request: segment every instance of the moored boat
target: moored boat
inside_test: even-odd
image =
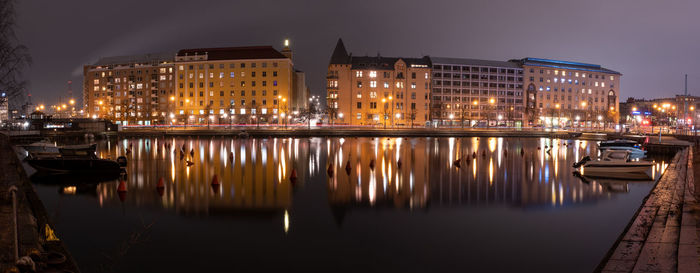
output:
[[[120,165],[115,161],[100,158],[95,155],[94,147],[90,147],[59,148],[59,152],[54,154],[31,154],[26,158],[27,163],[38,171],[43,173],[82,174],[118,175],[120,172]]]
[[[607,141],[601,141],[599,144],[599,150],[604,151],[608,150],[619,151],[630,151],[630,158],[642,158],[646,156],[646,151],[641,149],[641,145],[637,142],[632,140],[611,140]]]
[[[651,167],[653,163],[648,161],[630,160],[630,152],[623,150],[604,150],[599,160],[593,160],[587,156],[578,162],[574,163],[573,167],[577,168],[581,167],[580,174],[600,177],[624,178],[634,173],[646,172]]]

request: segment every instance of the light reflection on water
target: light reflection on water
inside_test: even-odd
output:
[[[129,189],[125,200],[119,200],[115,183],[101,183],[97,188],[99,199],[110,202],[131,202],[141,205],[156,203],[184,212],[206,213],[209,209],[286,209],[292,205],[293,189],[301,186],[313,176],[326,176],[329,204],[336,206],[377,205],[413,208],[423,208],[429,204],[435,206],[506,204],[514,206],[549,206],[556,207],[610,197],[611,193],[627,187],[625,182],[596,179],[582,180],[571,175],[575,169],[570,165],[577,158],[598,153],[597,146],[582,140],[475,138],[429,138],[425,139],[381,138],[293,139],[230,139],[222,138],[200,139],[125,139],[113,146],[111,140],[101,144],[98,154],[104,158],[115,158],[120,155],[126,155],[129,161],[126,180]],[[665,168],[667,162],[657,162],[649,173],[656,178],[659,169]],[[158,195],[154,194],[158,182],[162,178],[169,182]],[[220,182],[219,186],[211,186],[215,174]],[[289,178],[293,169],[297,176],[295,183]],[[327,156],[324,161],[318,158],[321,152]],[[185,161],[192,161],[195,165],[187,166]],[[326,166],[321,166],[321,161],[327,162]]]
[[[105,182],[87,190],[72,186],[62,187],[59,202],[77,202],[82,210],[61,210],[61,206],[48,208],[63,219],[57,226],[68,244],[78,245],[72,254],[89,268],[100,263],[93,253],[109,245],[100,230],[108,229],[117,234],[125,227],[108,223],[116,219],[133,223],[143,222],[144,213],[153,214],[152,220],[176,217],[152,235],[155,241],[170,240],[171,231],[197,235],[176,253],[188,253],[189,249],[215,248],[234,253],[242,260],[255,258],[263,254],[245,251],[265,241],[265,254],[288,249],[278,262],[243,266],[256,272],[291,266],[298,271],[310,268],[306,264],[293,262],[309,255],[323,257],[328,267],[339,261],[331,253],[308,249],[307,244],[344,252],[340,246],[363,242],[351,249],[384,257],[386,262],[372,262],[370,267],[392,271],[397,263],[405,263],[404,271],[425,271],[439,264],[447,268],[467,263],[478,271],[513,271],[506,265],[495,265],[491,258],[449,258],[453,254],[434,253],[432,245],[459,248],[459,254],[502,253],[494,256],[519,260],[517,269],[557,272],[591,271],[622,230],[654,183],[574,177],[572,163],[586,155],[598,155],[597,144],[588,141],[535,138],[305,138],[237,139],[217,137],[213,138],[137,138],[99,142],[98,155],[106,159],[127,155],[126,194],[117,193],[119,181]],[[104,224],[96,223],[95,234],[87,234],[69,219],[80,219],[93,208],[99,208],[94,213]],[[401,254],[405,240],[421,246],[410,250],[423,259],[407,262]],[[49,205],[58,195],[42,185],[37,192]],[[656,179],[667,166],[668,160],[658,160],[649,174]],[[158,245],[143,247],[150,257],[170,250]],[[211,242],[234,240],[240,248],[232,249]],[[369,266],[356,259],[358,265],[335,271],[357,271]],[[125,271],[144,265],[132,260],[119,267]],[[545,267],[553,254],[562,261],[558,267]],[[194,270],[188,267],[166,266],[170,272]],[[62,197],[89,192],[83,200]],[[527,235],[519,235],[511,229],[516,226]],[[531,238],[541,247],[533,250]],[[187,215],[208,216],[200,218],[182,217]],[[579,246],[562,252],[569,245]],[[161,178],[165,187],[157,188]],[[216,176],[219,185],[211,185]],[[212,264],[214,270],[225,268]],[[558,232],[574,229],[575,233]]]

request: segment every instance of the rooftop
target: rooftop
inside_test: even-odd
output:
[[[556,68],[577,70],[586,71],[597,72],[622,75],[621,73],[613,70],[608,69],[596,64],[592,64],[576,62],[564,61],[547,59],[537,58],[528,58],[530,57],[517,60],[511,60],[511,62],[515,62],[522,65],[526,65],[548,67]]]
[[[459,65],[481,66],[492,67],[501,67],[516,68],[520,68],[519,64],[513,62],[503,61],[484,60],[476,59],[459,58],[437,57],[430,57],[431,62],[434,64]]]
[[[138,55],[122,56],[106,57],[100,58],[97,62],[92,65],[96,66],[115,65],[121,64],[144,63],[173,62],[175,54],[172,52],[165,52],[163,53],[153,53]]]
[[[248,47],[236,47],[214,48],[183,49],[177,52],[177,57],[183,56],[206,55],[208,60],[228,60],[251,59],[285,59],[287,57],[275,49],[271,46],[250,46]]]

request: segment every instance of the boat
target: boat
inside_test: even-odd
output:
[[[68,149],[81,150],[91,150],[94,152],[96,149],[96,143],[88,144],[68,145],[58,146],[48,140],[44,140],[26,145],[19,146],[24,149],[30,154],[58,154],[60,148]]]
[[[581,168],[579,172],[583,175],[595,177],[614,178],[621,178],[623,179],[634,176],[640,173],[644,173],[651,167],[653,163],[649,161],[631,160],[630,158],[631,152],[624,150],[604,150],[599,160],[592,160],[589,156],[583,157],[580,161],[573,164],[573,168]]]
[[[119,175],[121,169],[118,163],[114,161],[97,157],[92,147],[76,147],[70,148],[59,148],[59,152],[54,154],[31,154],[26,158],[27,163],[38,171],[43,173],[60,174],[88,174],[111,175]]]
[[[604,151],[608,150],[623,151],[629,151],[631,158],[644,158],[646,155],[646,151],[641,149],[641,145],[637,142],[633,140],[628,140],[620,139],[618,140],[601,141],[599,144],[599,150]]]

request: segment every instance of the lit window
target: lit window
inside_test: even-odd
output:
[[[375,71],[370,71],[369,73],[369,77],[371,78],[375,78],[377,76],[377,72]]]
[[[357,78],[362,77],[362,71],[356,71],[356,77],[359,77]]]
[[[558,78],[554,78],[554,82],[557,83],[558,82]]]
[[[389,83],[388,82],[384,82],[384,88],[389,88]]]
[[[428,79],[429,75],[426,71],[425,75],[425,79]]]
[[[411,87],[412,89],[416,89],[416,83],[411,83]]]
[[[240,109],[240,114],[246,114],[246,109],[242,109],[244,108]]]
[[[234,78],[235,76],[235,72],[230,72],[230,78]]]
[[[184,70],[184,66],[182,65],[180,65],[179,68],[179,70]]]
[[[370,81],[370,87],[375,88],[377,84],[376,81]],[[371,74],[373,72],[370,72],[370,77],[372,77]]]
[[[203,79],[203,73],[199,73],[199,78],[202,79]]]
[[[554,72],[555,75],[558,75],[559,73],[558,69],[557,71],[556,69]]]
[[[611,75],[610,78],[611,81],[614,80],[614,76]]]
[[[99,84],[99,79],[95,79],[94,82],[94,84]]]
[[[224,76],[224,72],[220,72],[219,74],[219,78],[223,78]]]
[[[601,82],[601,87],[605,87],[605,83],[603,82]]]

